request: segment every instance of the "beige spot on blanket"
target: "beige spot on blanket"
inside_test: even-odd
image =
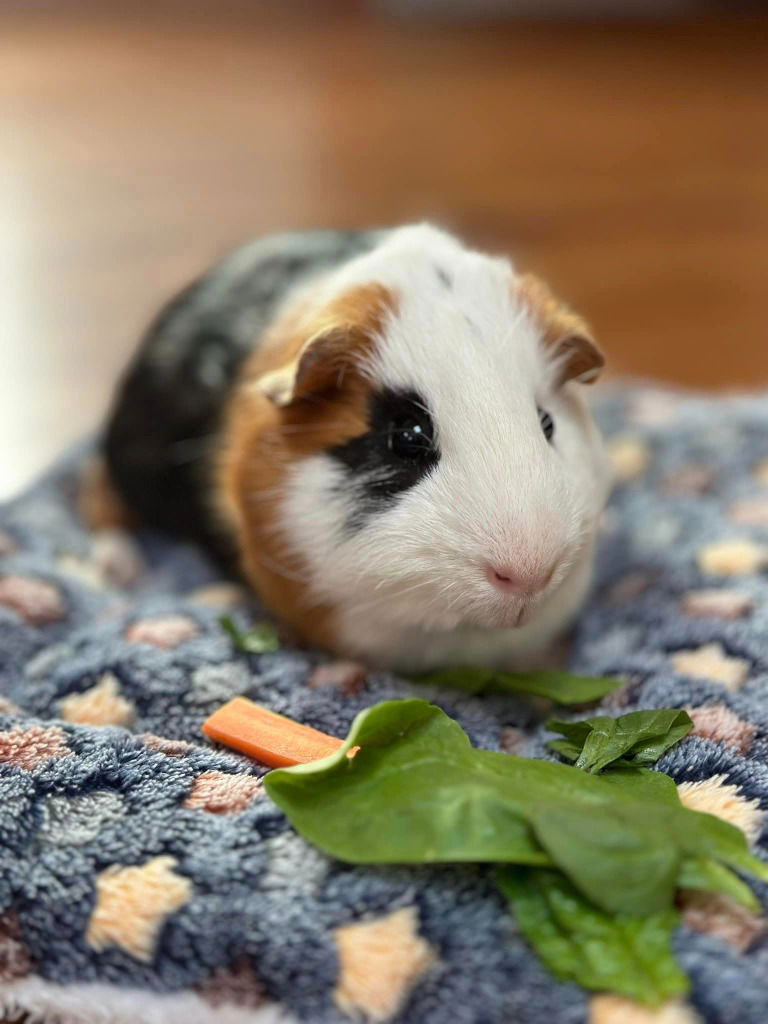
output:
[[[189,880],[175,873],[176,860],[169,856],[156,856],[142,865],[126,867],[114,864],[96,878],[96,904],[91,916],[86,934],[86,942],[98,952],[115,945],[137,959],[147,962],[152,960],[158,936],[168,916],[184,906],[191,897],[192,887]]]
[[[67,721],[80,724],[130,726],[135,719],[136,712],[133,703],[121,695],[119,682],[113,674],[106,672],[100,677],[99,682],[89,689],[81,693],[74,693],[62,699],[59,703],[60,716]]]
[[[185,808],[198,809],[219,814],[239,812],[247,808],[255,798],[261,794],[262,788],[261,781],[254,776],[228,773],[210,770],[197,777],[190,793],[183,805]]]
[[[0,578],[0,604],[12,610],[29,625],[38,626],[46,625],[61,619],[65,616],[65,607],[61,596],[57,588],[51,584],[34,578],[15,575]]]
[[[197,604],[212,608],[225,610],[242,603],[247,599],[247,594],[244,588],[236,584],[222,581],[204,585],[195,589],[188,595],[188,599]]]
[[[701,548],[698,554],[698,566],[704,574],[727,577],[752,574],[768,566],[768,547],[744,538],[733,538],[712,543]]]
[[[15,979],[24,977],[31,973],[33,966],[32,958],[24,942],[18,916],[14,911],[8,911],[0,917],[0,982],[7,983]]]
[[[688,592],[682,599],[682,609],[685,614],[694,617],[709,617],[733,620],[746,616],[753,608],[752,599],[747,595],[737,591],[714,589],[703,589]]]
[[[681,905],[684,923],[692,929],[717,937],[743,953],[757,937],[766,931],[766,921],[730,898],[720,894],[695,890],[685,890],[681,898]]]
[[[91,588],[97,589],[103,587],[103,579],[100,571],[90,560],[81,558],[70,552],[65,552],[56,558],[56,567],[62,572],[81,583]]]
[[[47,761],[53,759],[71,756],[72,752],[67,745],[65,735],[61,728],[57,726],[43,727],[36,724],[25,728],[18,726],[0,733],[0,764],[9,763],[30,771]]]
[[[640,438],[628,435],[620,435],[608,443],[608,450],[616,477],[621,482],[628,482],[638,478],[644,473],[650,464],[651,454],[649,446]]]
[[[689,708],[687,710],[694,723],[692,734],[700,737],[722,742],[743,754],[749,750],[757,728],[751,723],[742,720],[724,704],[716,704],[705,707]]]
[[[678,1000],[671,1000],[655,1010],[620,996],[609,994],[601,994],[591,997],[589,1011],[589,1024],[704,1024],[692,1007]]]
[[[684,806],[691,810],[715,815],[741,829],[745,834],[750,842],[754,842],[761,832],[764,816],[757,799],[748,799],[742,795],[738,786],[725,782],[725,775],[719,774],[700,781],[679,783],[677,788],[680,799]]]
[[[133,623],[126,631],[126,639],[132,643],[149,645],[167,649],[174,648],[197,634],[198,630],[194,622],[188,618],[178,615],[170,615],[161,617],[139,620]]]
[[[402,1008],[413,988],[436,959],[433,949],[418,933],[418,918],[416,909],[410,906],[373,920],[356,922],[336,929],[335,936],[340,964],[340,974],[334,994],[335,1002],[343,1012],[352,1016],[361,1015],[372,1022],[382,1022],[390,1019]]]
[[[716,642],[694,649],[677,651],[671,659],[675,672],[683,675],[705,679],[723,684],[729,690],[734,691],[739,689],[747,679],[751,665],[748,661],[727,655],[721,644]]]

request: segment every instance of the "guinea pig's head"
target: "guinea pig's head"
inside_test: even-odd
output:
[[[311,640],[340,649],[355,649],[354,638],[338,634],[366,614],[384,627],[444,631],[460,627],[515,628],[533,621],[592,555],[597,526],[609,489],[608,462],[581,392],[598,374],[604,361],[584,325],[535,278],[516,274],[509,262],[466,250],[451,236],[425,225],[394,230],[375,248],[307,289],[287,305],[253,356],[240,383],[227,430],[221,477],[226,507],[237,532],[246,570],[270,605]]]

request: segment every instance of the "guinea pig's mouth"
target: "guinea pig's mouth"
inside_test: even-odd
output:
[[[555,563],[550,571],[543,573],[545,583],[541,588],[527,592],[511,587],[498,586],[498,581],[491,579],[489,584],[489,574],[487,566],[483,568],[482,600],[467,609],[467,618],[472,620],[471,624],[490,629],[518,629],[527,626],[537,618],[556,594],[569,575],[570,566],[566,561]]]
[[[517,629],[528,625],[536,616],[540,609],[541,601],[530,602],[516,602],[496,603],[495,607],[477,611],[469,617],[471,621],[466,624],[489,629]]]

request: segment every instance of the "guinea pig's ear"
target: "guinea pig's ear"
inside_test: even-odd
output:
[[[278,406],[287,406],[301,399],[342,388],[346,380],[359,375],[374,348],[376,336],[383,330],[386,317],[395,310],[392,294],[379,285],[367,285],[349,292],[304,323],[297,346],[295,337],[288,341],[297,354],[282,366],[261,376],[256,383],[257,389]]]
[[[584,320],[571,310],[554,295],[543,281],[531,274],[525,274],[519,280],[519,293],[542,334],[542,340],[554,370],[554,383],[557,388],[568,381],[592,383],[597,379],[605,363],[604,357],[594,341]]]
[[[354,338],[341,326],[322,330],[308,338],[295,358],[276,370],[268,372],[256,381],[256,389],[276,405],[284,407],[298,400],[326,390],[334,384],[341,385],[355,348]]]

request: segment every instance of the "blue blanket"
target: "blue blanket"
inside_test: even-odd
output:
[[[483,867],[359,868],[332,861],[302,841],[262,790],[263,767],[207,744],[199,729],[205,717],[239,693],[327,732],[343,736],[358,711],[382,699],[413,695],[416,687],[384,673],[363,679],[313,653],[287,649],[259,656],[238,654],[217,620],[226,611],[244,626],[262,615],[242,590],[219,579],[199,551],[153,534],[87,533],[76,511],[84,456],[76,454],[22,496],[0,508],[0,1016],[26,1010],[35,1020],[94,1022],[269,1022],[283,1019],[335,1024],[352,1019],[418,1024],[616,1024],[636,1019],[631,1004],[554,981],[527,947]],[[768,790],[768,397],[708,399],[643,389],[605,393],[597,410],[611,445],[620,483],[605,518],[595,591],[573,637],[573,669],[621,676],[625,685],[605,701],[608,713],[664,706],[691,708],[696,731],[659,763],[680,784],[683,801],[738,823],[761,851]],[[684,895],[675,951],[694,984],[689,1003],[667,1006],[665,1023],[764,1024],[768,1010],[768,947],[764,920],[716,896]],[[504,698],[478,698],[418,688],[458,720],[477,746],[547,757],[540,705]]]

